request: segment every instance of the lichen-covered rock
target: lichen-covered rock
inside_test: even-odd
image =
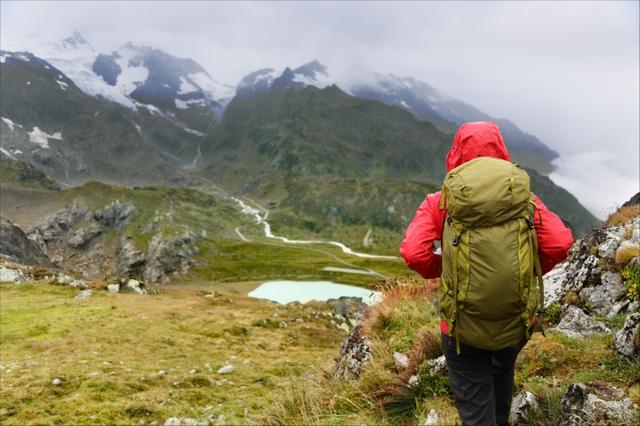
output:
[[[433,359],[426,360],[429,366],[429,373],[432,375],[443,375],[447,374],[447,368],[445,356],[441,355],[440,357]]]
[[[363,302],[361,297],[352,297],[344,296],[337,299],[330,299],[326,301],[332,308],[332,313],[335,315],[339,315],[347,319],[360,321],[361,320],[367,307],[367,305]]]
[[[616,272],[607,271],[601,274],[601,283],[594,287],[584,287],[579,294],[584,301],[590,304],[594,313],[599,314],[608,314],[616,302],[624,298],[626,291],[621,275]]]
[[[107,291],[110,293],[118,293],[120,290],[120,285],[117,283],[113,283],[115,284],[108,284],[107,287]]]
[[[409,359],[407,355],[403,353],[398,352],[394,352],[393,355],[394,364],[399,371],[401,371],[405,369],[409,366]]]
[[[352,380],[357,379],[360,375],[365,364],[372,360],[373,356],[370,348],[371,342],[367,338],[362,335],[360,326],[356,326],[341,344],[340,352],[340,356],[336,358],[336,363],[332,372],[335,377]]]
[[[122,203],[118,200],[108,204],[102,209],[97,211],[93,214],[93,218],[104,226],[113,227],[127,222],[133,214],[135,210],[135,206],[131,203]]]
[[[576,306],[568,305],[563,308],[560,321],[554,329],[570,337],[579,338],[591,334],[606,333],[610,333],[611,331],[605,324],[600,321],[595,320],[589,316],[581,309]]]
[[[121,285],[119,287],[120,290],[126,292],[131,292],[139,294],[147,294],[148,292],[146,285],[142,282],[135,279],[128,279]]]
[[[590,393],[585,385],[581,383],[575,383],[570,385],[568,390],[561,402],[562,410],[562,415],[559,424],[561,426],[572,426],[596,424],[631,424],[633,413],[633,406],[630,400],[626,398],[619,400],[605,400],[592,393]]]
[[[624,326],[616,334],[614,340],[614,345],[619,355],[626,358],[636,357],[640,355],[640,313],[635,313],[628,316],[625,321]]]
[[[539,406],[536,398],[534,394],[526,390],[522,390],[513,398],[509,416],[509,423],[512,425],[524,425],[529,424],[528,421],[533,414],[539,410]]]

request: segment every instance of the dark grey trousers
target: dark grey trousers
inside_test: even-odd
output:
[[[450,384],[454,395],[456,406],[464,426],[479,425],[507,425],[514,385],[514,369],[517,356],[526,343],[525,339],[517,345],[496,351],[485,350],[460,343],[460,354],[456,354],[456,339],[441,333],[441,344],[446,360]]]

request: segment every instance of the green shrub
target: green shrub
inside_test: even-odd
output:
[[[637,300],[640,296],[640,268],[635,264],[627,264],[627,266],[623,269],[622,274],[624,281],[625,286],[627,289],[627,297],[632,300]]]

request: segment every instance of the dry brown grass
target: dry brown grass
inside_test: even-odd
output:
[[[633,205],[631,206],[621,207],[609,216],[606,220],[606,224],[610,226],[623,224],[636,217],[640,216],[640,205]]]
[[[636,246],[630,246],[621,249],[616,252],[615,260],[618,265],[624,265],[628,263],[632,258],[640,256],[640,247]]]

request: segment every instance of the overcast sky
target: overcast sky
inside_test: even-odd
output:
[[[97,50],[107,52],[127,41],[157,47],[177,56],[194,58],[217,80],[234,85],[246,74],[259,68],[297,66],[316,58],[334,70],[370,70],[414,77],[434,86],[442,92],[468,102],[494,116],[509,118],[525,131],[534,135],[563,155],[553,179],[577,195],[588,208],[602,217],[605,210],[627,199],[639,190],[640,100],[639,67],[639,9],[637,1],[584,2],[497,2],[351,3],[305,2],[293,3],[149,2],[17,2],[1,1],[1,25],[29,29],[54,36],[78,30]]]

